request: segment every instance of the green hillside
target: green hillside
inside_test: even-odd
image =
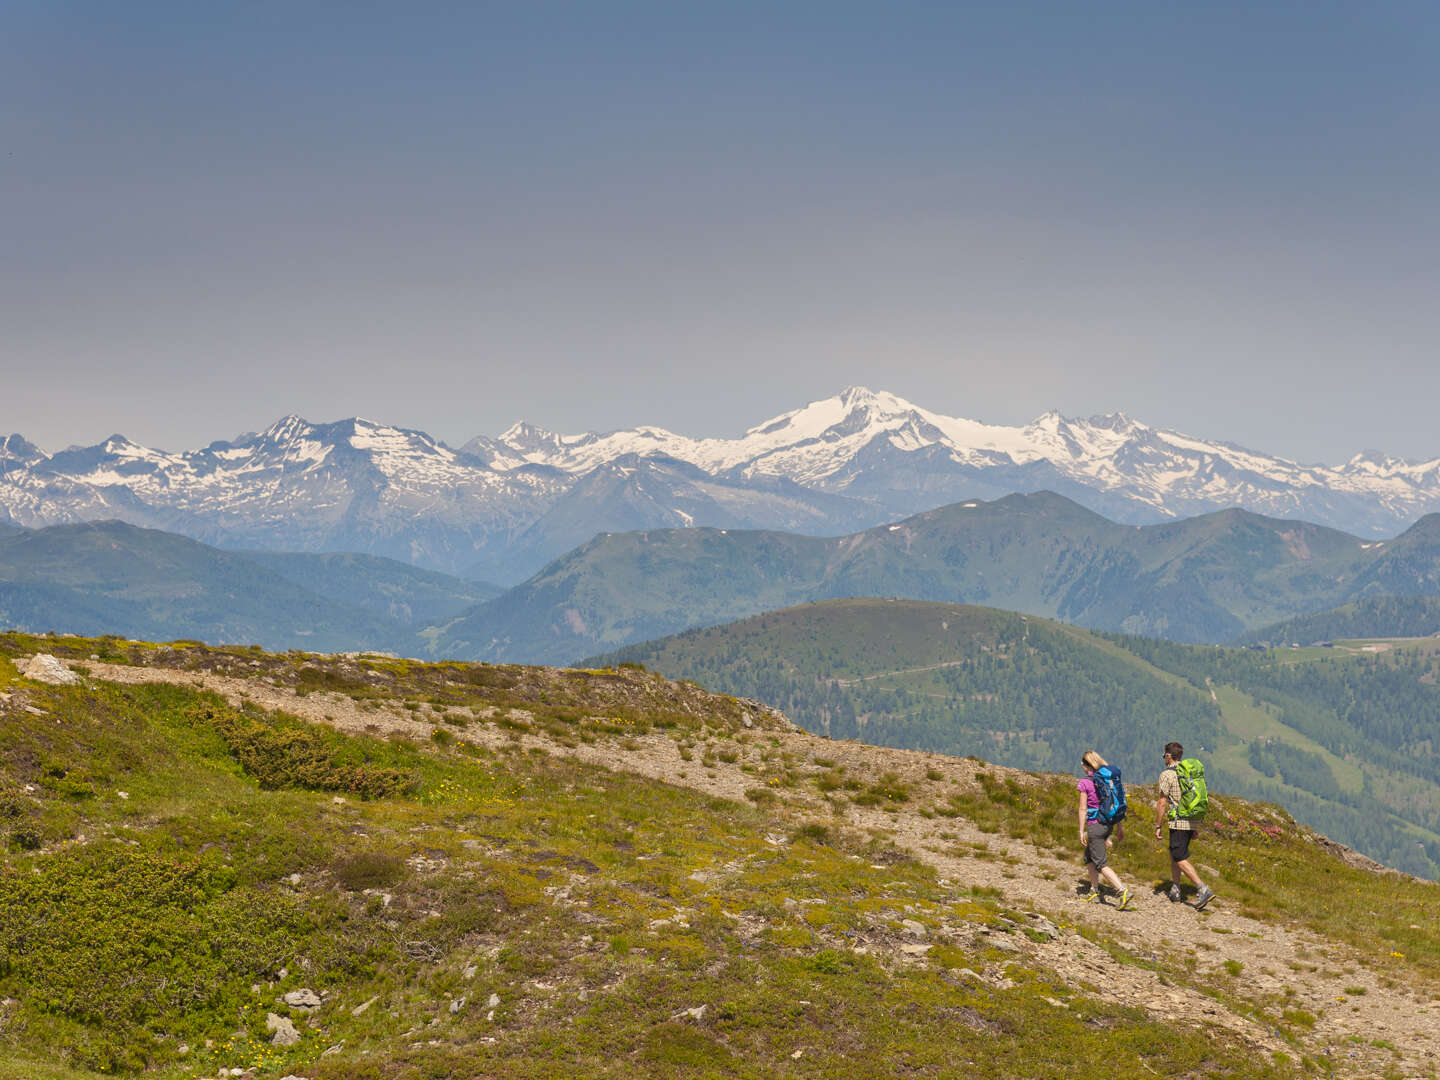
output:
[[[1257,643],[1279,645],[1295,643],[1307,645],[1343,638],[1408,638],[1430,636],[1440,633],[1440,596],[1376,596],[1366,598],[1326,611],[1294,618],[1256,630],[1237,639],[1237,644]]]
[[[356,553],[285,553],[246,551],[241,553],[248,559],[312,593],[342,604],[382,615],[401,624],[425,624],[449,618],[476,604],[495,597],[505,591],[496,585],[463,579],[382,557]]]
[[[1250,1078],[1434,1075],[1430,1013],[1440,1006],[1440,887],[1360,869],[1273,809],[1232,801],[1218,814],[1204,854],[1222,896],[1201,914],[1153,895],[1160,851],[1127,844],[1115,857],[1145,896],[1133,912],[1086,904],[1076,894],[1069,781],[803,735],[772,713],[631,669],[572,671],[337,657],[7,634],[0,646],[0,1079],[67,1080],[116,1075],[387,1080],[434,1078],[943,1078],[978,1075],[1057,1080],[1083,1073]],[[18,678],[9,659],[55,652],[82,674],[79,685],[53,687]]]
[[[1175,738],[1206,760],[1212,786],[1222,791],[1280,802],[1305,822],[1385,863],[1428,876],[1440,876],[1440,686],[1440,640],[1377,653],[1262,651],[1178,645],[1151,639],[1098,634],[1042,619],[977,607],[890,600],[837,600],[796,607],[623,649],[587,663],[639,662],[672,678],[688,678],[716,691],[758,698],[776,706],[808,730],[885,745],[983,757],[1019,767],[1074,772],[1083,751],[1095,747],[1138,779],[1154,780],[1163,744]]]
[[[1231,510],[1156,526],[1120,526],[1052,492],[956,504],[848,537],[821,539],[780,533],[693,529],[604,534],[556,561],[530,580],[439,629],[433,638],[436,655],[529,662],[563,662],[696,626],[716,624],[790,605],[839,597],[887,597],[980,604],[1049,617],[1092,628],[1197,642],[1221,642],[1296,614],[1327,609],[1369,593],[1440,595],[1440,514],[1424,519],[1402,536],[1381,545],[1318,526]]]
[[[271,648],[378,649],[414,653],[421,648],[413,626],[448,616],[496,592],[495,588],[419,569],[387,559],[360,555],[242,553],[217,549],[177,535],[112,521],[17,531],[0,539],[0,627],[158,639],[190,638],[216,642],[259,643]]]

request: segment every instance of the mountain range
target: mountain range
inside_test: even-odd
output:
[[[988,605],[1104,630],[1204,643],[1229,642],[1253,632],[1260,641],[1312,639],[1309,630],[1275,622],[1364,600],[1366,615],[1357,623],[1342,611],[1315,624],[1319,636],[1341,636],[1340,627],[1394,634],[1431,623],[1409,598],[1440,598],[1440,514],[1427,516],[1392,541],[1369,541],[1325,527],[1230,510],[1147,527],[1115,523],[1053,492],[960,503],[844,537],[818,538],[777,531],[689,528],[601,534],[510,590],[372,555],[232,551],[166,532],[114,521],[11,530],[0,538],[0,627],[334,650],[380,649],[410,656],[558,663],[693,627],[717,624],[790,605],[839,597],[891,597]]]
[[[667,528],[768,529],[822,536],[842,535],[964,499],[992,499],[1014,492],[1056,491],[1123,524],[1152,524],[1236,506],[1273,517],[1300,518],[1373,539],[1395,534],[1426,513],[1440,511],[1440,459],[1417,463],[1367,451],[1338,466],[1306,465],[1224,443],[1151,427],[1117,413],[1079,420],[1052,411],[1021,427],[991,425],[932,412],[888,393],[855,387],[757,425],[737,439],[693,439],[652,425],[602,434],[561,435],[521,422],[495,438],[477,437],[457,450],[424,433],[356,418],[318,425],[290,415],[264,431],[178,453],[145,448],[117,434],[99,444],[47,454],[19,435],[0,437],[0,521],[29,527],[112,519],[177,533],[220,547],[297,552],[363,552],[454,574],[514,584],[598,533]]]
[[[1058,494],[1045,492],[954,504],[845,537],[818,538],[775,532],[691,528],[603,534],[548,566],[539,574],[441,628],[433,643],[440,656],[558,663],[697,626],[711,625],[805,602],[844,597],[891,597],[976,604],[1054,618],[1091,628],[1198,643],[1219,643],[1298,614],[1322,611],[1365,596],[1440,596],[1440,514],[1428,515],[1392,541],[1371,541],[1315,524],[1277,519],[1233,509],[1162,524],[1138,526],[1115,523]]]
[[[496,587],[450,577],[392,560],[363,555],[245,553],[220,550],[182,536],[112,521],[13,531],[0,537],[0,627],[48,631],[263,645],[274,649],[418,651],[423,643],[416,632],[431,622],[449,619],[499,592]]]

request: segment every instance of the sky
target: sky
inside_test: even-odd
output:
[[[0,7],[0,433],[18,432],[50,451],[119,433],[173,451],[263,428],[289,412],[320,422],[357,415],[426,431],[456,446],[522,419],[565,432],[655,424],[693,436],[729,435],[854,383],[891,391],[934,411],[995,423],[1022,423],[1053,407],[1073,417],[1122,410],[1138,420],[1305,461],[1339,462],[1368,447],[1415,459],[1440,456],[1440,7],[1430,3],[1102,4],[723,3],[211,4],[9,2]]]

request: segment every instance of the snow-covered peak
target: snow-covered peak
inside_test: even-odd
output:
[[[282,444],[304,436],[314,431],[314,425],[296,414],[289,414],[276,421],[255,437],[255,441],[277,444]]]
[[[46,456],[40,449],[17,433],[0,437],[0,462],[29,466],[45,460]]]
[[[547,430],[524,421],[520,421],[513,424],[498,436],[497,442],[516,451],[524,453],[561,446],[561,437]]]

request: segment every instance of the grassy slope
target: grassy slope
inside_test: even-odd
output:
[[[367,708],[397,702],[434,723],[427,743],[344,736],[252,710],[246,719],[216,696],[176,686],[45,688],[16,681],[0,658],[0,773],[8,850],[0,870],[0,979],[4,1077],[79,1077],[137,1069],[159,1077],[213,1075],[219,1067],[256,1066],[260,1077],[601,1076],[950,1076],[954,1073],[1067,1078],[1077,1071],[1277,1077],[1314,1073],[1304,1043],[1315,1016],[1274,1003],[1259,1014],[1296,1042],[1288,1063],[1234,1042],[1212,1023],[1184,1030],[1056,976],[1017,950],[984,944],[1027,921],[992,890],[968,891],[894,849],[882,831],[856,827],[834,794],[829,824],[786,810],[801,785],[826,789],[832,762],[774,755],[780,740],[744,726],[738,705],[635,673],[551,673],[396,662],[345,662],[188,648],[165,653],[106,641],[40,641],[0,636],[0,656],[35,650],[248,673],[300,690],[342,690]],[[1206,857],[1236,872],[1257,917],[1296,922],[1360,947],[1404,981],[1423,984],[1440,973],[1440,941],[1418,922],[1438,901],[1434,887],[1379,878],[1318,855],[1294,826],[1253,828],[1241,806],[1234,830],[1218,829]],[[564,759],[565,748],[613,744],[615,757],[656,738],[721,767],[772,767],[754,807]],[[955,788],[946,815],[969,809],[990,827],[1063,847],[1064,782],[1035,797]],[[881,776],[850,790],[857,815],[872,789],[896,811],[921,790]],[[926,925],[935,945],[920,961],[897,961],[902,919]],[[289,1050],[267,1043],[266,1013],[291,1014],[303,1037]],[[276,995],[304,985],[327,996],[313,1016],[278,1004]],[[1301,862],[1308,885],[1322,872],[1347,896],[1343,909],[1299,884]],[[353,793],[377,778],[392,777],[391,795],[365,800]],[[1359,935],[1350,909],[1356,904],[1384,912]],[[1159,973],[1174,987],[1194,981],[1193,963]],[[521,749],[527,732],[549,738],[550,753]],[[1369,1063],[1393,1052],[1364,1046]]]
[[[1209,762],[1217,788],[1274,799],[1349,845],[1405,869],[1433,876],[1440,872],[1440,782],[1399,769],[1392,749],[1345,722],[1335,709],[1299,704],[1280,694],[1262,701],[1265,688],[1190,681],[1188,668],[1173,664],[1174,654],[1191,661],[1217,653],[1210,647],[1165,646],[1169,660],[1125,647],[1135,639],[1105,638],[1074,627],[982,608],[903,601],[841,600],[783,610],[724,626],[694,631],[610,653],[604,661],[635,660],[675,678],[689,678],[715,690],[754,696],[774,704],[810,730],[890,745],[982,756],[1016,766],[1069,770],[1085,748],[1096,747],[1141,777],[1157,759],[1157,748],[1177,737]],[[1251,743],[1258,739],[1279,741],[1310,756],[1268,776],[1251,766]],[[1410,688],[1433,728],[1440,723],[1440,693],[1418,676]],[[1304,661],[1300,654],[1276,653],[1254,662],[1281,666]],[[1333,661],[1345,650],[1314,650],[1311,659]],[[1315,721],[1314,736],[1281,718]],[[1352,663],[1375,662],[1370,655],[1348,654]],[[1422,741],[1414,752],[1434,757]]]

